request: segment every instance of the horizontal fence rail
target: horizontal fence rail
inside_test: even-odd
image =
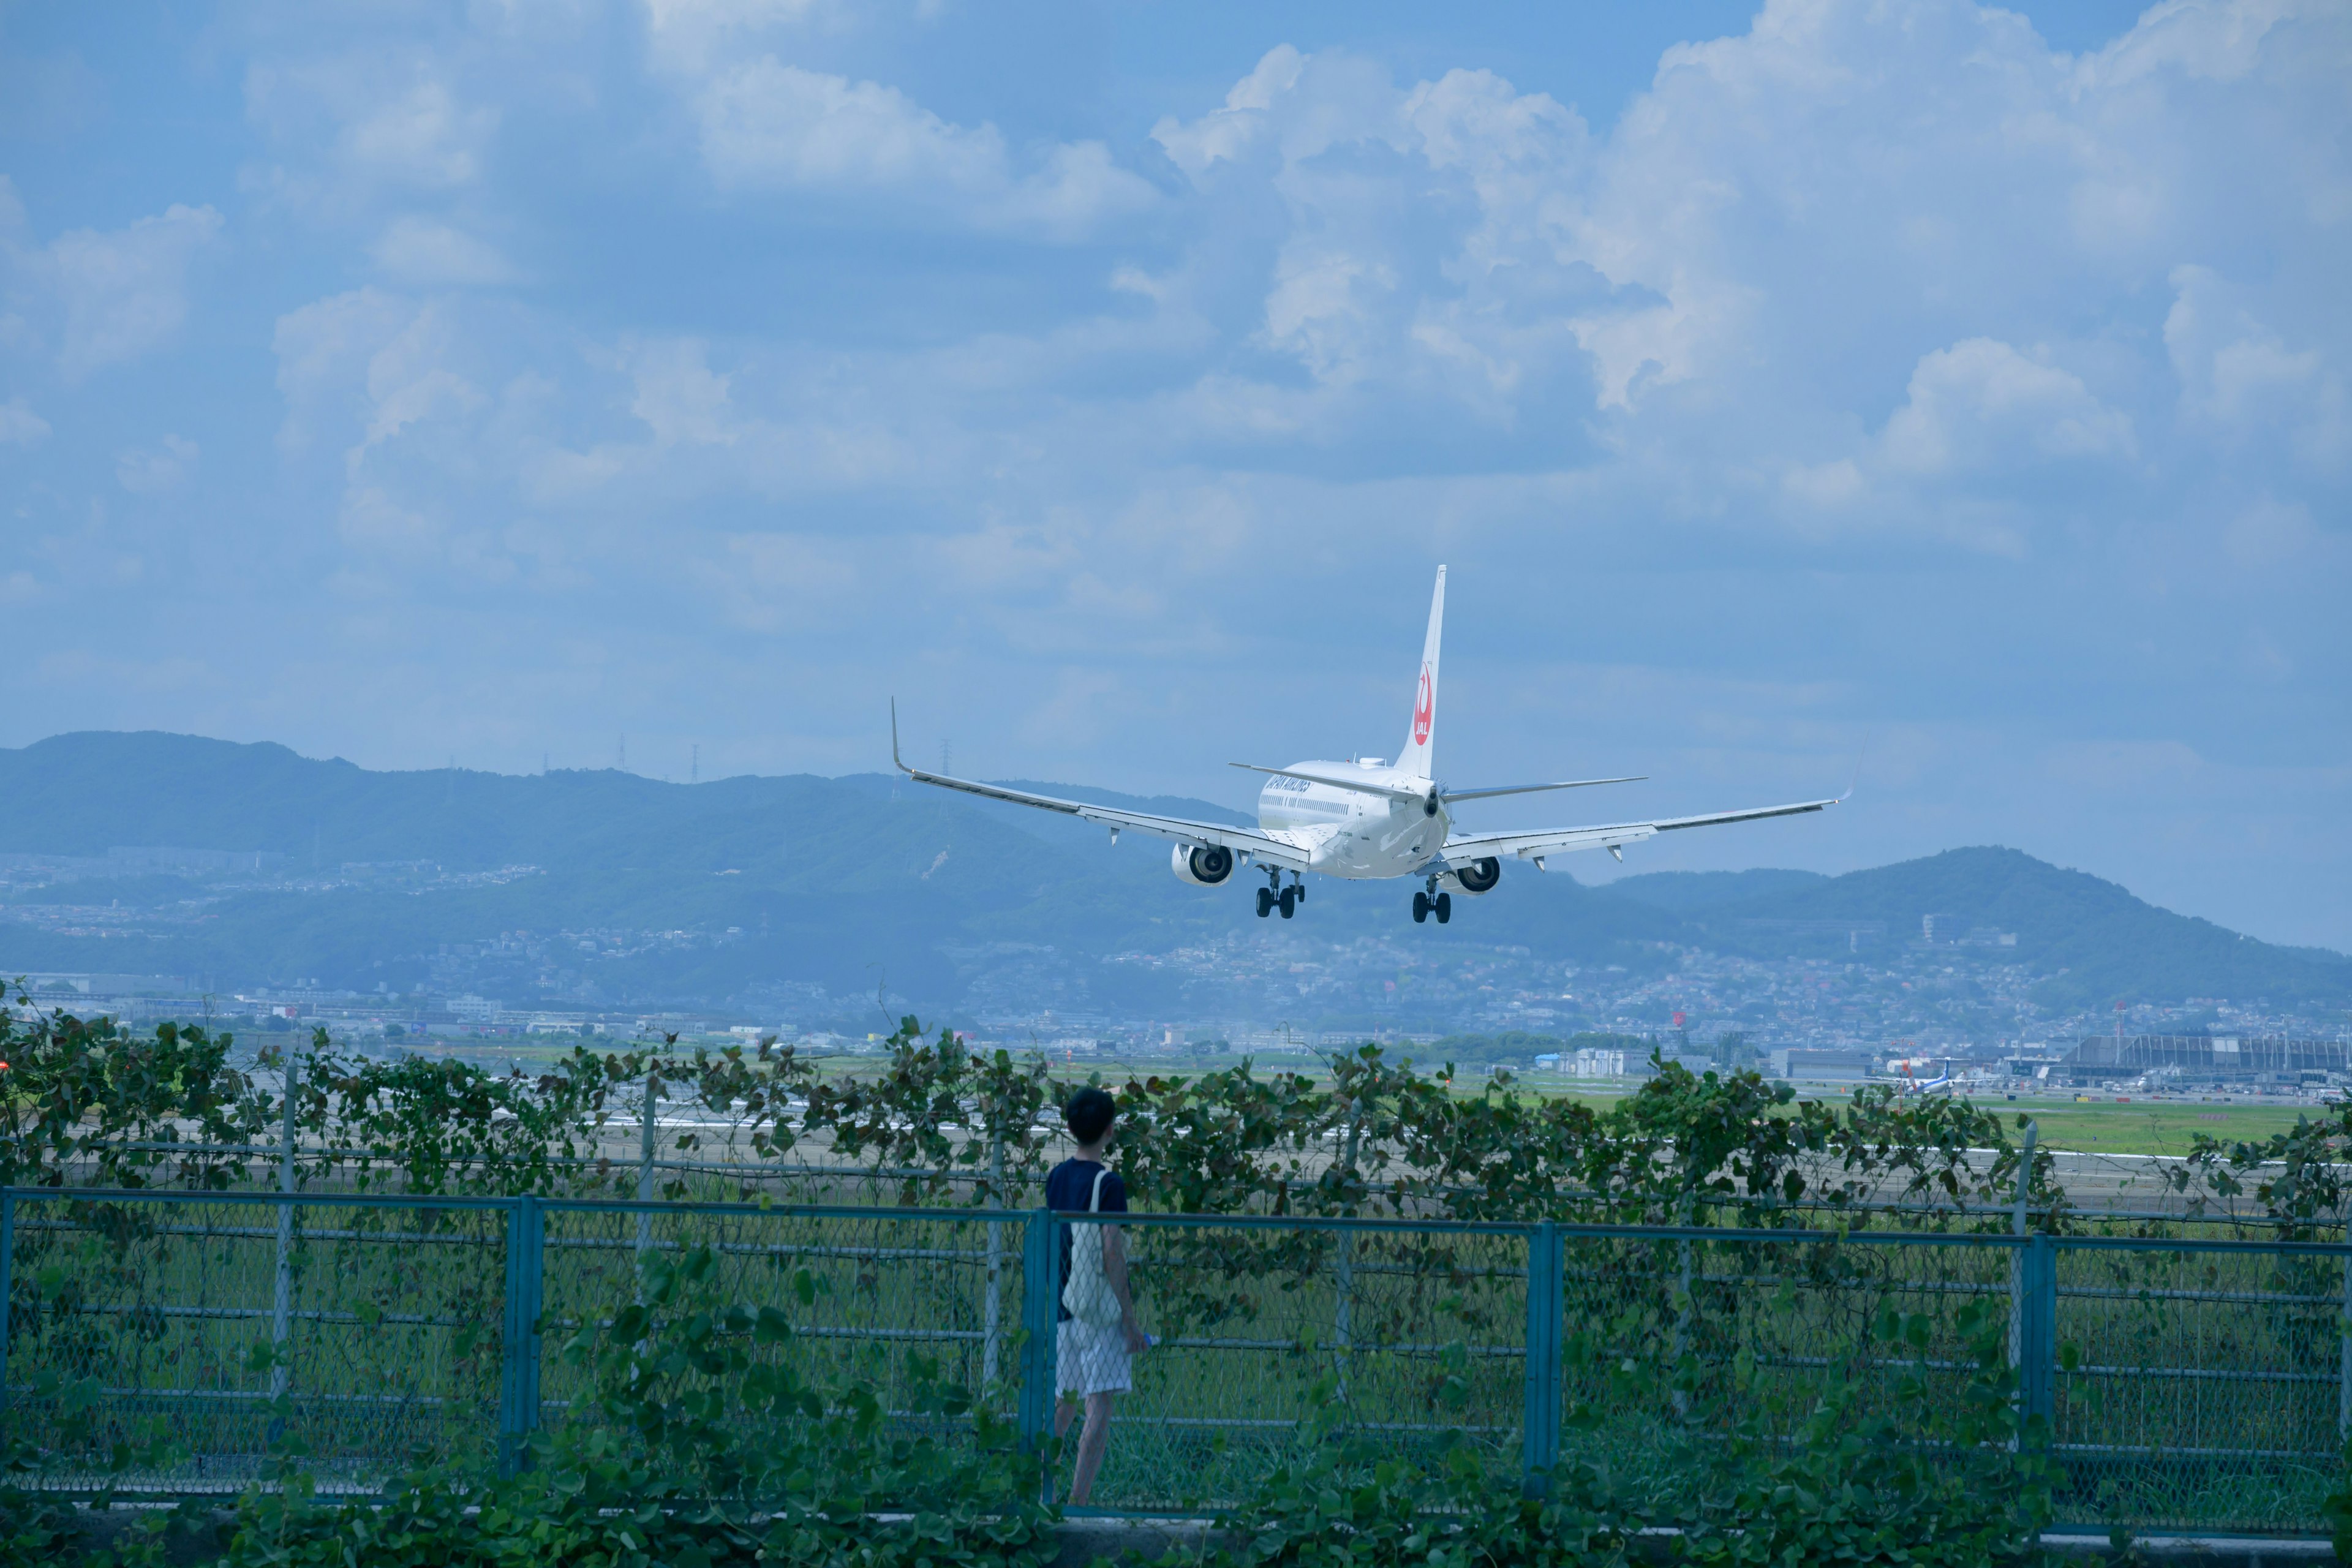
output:
[[[1538,1487],[1560,1465],[1592,1461],[1664,1499],[1695,1483],[1732,1441],[1789,1442],[1832,1394],[1928,1443],[1991,1361],[2062,1469],[2061,1515],[2101,1526],[2278,1531],[2316,1529],[2352,1421],[2352,1247],[2342,1242],[1885,1229],[1833,1230],[1138,1213],[1119,1216],[1138,1316],[1158,1342],[1134,1357],[1094,1501],[1098,1511],[1194,1513],[1230,1505],[1335,1430],[1376,1434],[1401,1455],[1465,1440],[1499,1485]],[[271,1456],[298,1447],[323,1489],[370,1492],[421,1452],[514,1472],[539,1431],[607,1423],[598,1349],[672,1270],[692,1274],[691,1301],[759,1313],[757,1364],[830,1388],[866,1388],[890,1420],[949,1435],[972,1430],[925,1392],[960,1386],[1035,1443],[1048,1438],[1080,1328],[1059,1321],[1060,1256],[1075,1217],[1031,1210],[303,1192],[0,1189],[0,1396],[14,1432],[61,1431],[68,1405],[95,1414],[86,1439],[58,1439],[32,1482],[59,1491],[231,1492],[270,1475]],[[120,1443],[162,1458],[110,1470]]]

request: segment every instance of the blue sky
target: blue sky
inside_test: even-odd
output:
[[[1833,871],[1969,843],[2007,843],[2265,937],[2352,948],[2352,11],[2333,4],[1706,5],[1635,7],[1065,4],[377,3],[0,7],[1,744],[79,728],[160,728],[286,743],[379,767],[600,765],[671,775],[877,768],[894,691],[912,744],[966,771],[1248,799],[1227,763],[1394,750],[1433,566],[1453,567],[1439,757],[1458,785],[1628,771],[1655,781],[1575,804],[1614,818],[1790,798],[1861,782],[1844,812],[1643,848],[1636,869],[1797,864]],[[1517,802],[1473,821],[1534,826],[1568,808]]]

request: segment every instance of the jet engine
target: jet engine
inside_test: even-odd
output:
[[[1497,858],[1487,857],[1447,872],[1441,878],[1441,881],[1467,894],[1477,895],[1491,891],[1499,882],[1501,868]]]
[[[1213,886],[1227,880],[1234,868],[1235,859],[1232,850],[1223,846],[1189,847],[1180,843],[1172,847],[1171,867],[1178,879],[1197,885]]]

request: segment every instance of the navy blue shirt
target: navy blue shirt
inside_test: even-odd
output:
[[[1097,1173],[1107,1169],[1101,1163],[1072,1158],[1055,1166],[1046,1177],[1045,1207],[1053,1211],[1084,1211],[1089,1207]],[[1129,1206],[1123,1182],[1116,1172],[1111,1172],[1102,1179],[1098,1209],[1105,1213],[1126,1213]],[[1069,1321],[1072,1315],[1066,1307],[1058,1306],[1062,1287],[1066,1285],[1070,1271],[1072,1234],[1068,1225],[1060,1226],[1058,1273],[1056,1279],[1057,1321]]]

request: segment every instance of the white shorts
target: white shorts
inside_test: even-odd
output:
[[[1099,1327],[1074,1319],[1058,1323],[1055,1384],[1057,1394],[1073,1398],[1099,1393],[1126,1392],[1131,1389],[1131,1359],[1119,1324]]]

